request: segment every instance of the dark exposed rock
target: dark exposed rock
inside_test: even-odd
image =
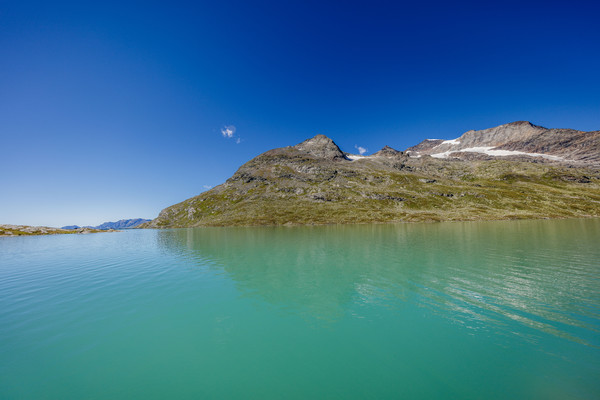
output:
[[[590,177],[586,176],[578,176],[565,175],[557,177],[557,178],[564,181],[574,182],[581,183],[591,183],[591,181]]]
[[[401,201],[405,201],[406,199],[402,197],[384,194],[378,193],[370,193],[368,194],[364,194],[364,197],[371,199],[378,200],[391,200],[401,202]]]

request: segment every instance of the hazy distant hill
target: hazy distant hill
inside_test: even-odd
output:
[[[136,219],[123,219],[116,222],[106,222],[96,227],[98,229],[123,229],[134,228],[143,223],[151,220],[146,219],[138,218]]]
[[[245,163],[225,183],[199,195],[162,210],[157,218],[140,226],[157,228],[203,226],[354,223],[381,222],[581,217],[600,216],[600,132],[546,129],[527,122],[518,122],[480,131],[470,131],[455,140],[428,140],[403,152],[386,147],[370,156],[361,156],[343,152],[329,137],[318,135],[297,145],[268,151]]]
[[[72,230],[79,229],[82,227],[75,225],[71,225],[69,226],[64,226],[59,229],[61,229],[68,230]]]
[[[102,224],[95,227],[88,226],[84,228],[87,228],[104,230],[113,229],[125,229],[134,228],[145,222],[152,221],[148,219],[137,218],[135,219],[124,219],[114,222],[106,222]],[[60,228],[63,229],[78,229],[82,227],[75,225],[67,226]]]

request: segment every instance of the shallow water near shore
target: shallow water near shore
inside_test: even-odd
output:
[[[0,238],[0,399],[160,399],[164,398],[293,399],[411,398],[502,399],[510,398],[591,399],[600,396],[600,219],[306,227],[204,228],[169,230],[134,230],[112,233]]]

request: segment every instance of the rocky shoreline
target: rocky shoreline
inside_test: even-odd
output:
[[[118,230],[111,229],[107,230],[91,229],[90,228],[66,229],[57,228],[41,226],[11,225],[0,225],[0,237],[21,236],[46,235],[63,234],[84,234],[104,232],[118,232]]]

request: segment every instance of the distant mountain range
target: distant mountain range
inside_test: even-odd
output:
[[[584,132],[568,129],[546,129],[523,120],[480,131],[470,130],[454,140],[428,139],[402,152],[388,146],[369,156],[344,153],[329,137],[318,135],[294,146],[270,150],[245,163],[224,183],[208,191],[162,210],[157,218],[139,226],[145,228],[162,228],[206,226],[360,223],[414,221],[480,220],[540,218],[600,217],[600,131]]]
[[[106,222],[100,225],[94,227],[90,226],[85,226],[84,228],[97,229],[101,230],[116,229],[127,229],[134,228],[145,222],[152,221],[148,219],[137,218],[135,219],[124,219],[114,222]],[[83,228],[76,225],[72,225],[70,226],[65,226],[60,229],[66,229],[71,230]]]

